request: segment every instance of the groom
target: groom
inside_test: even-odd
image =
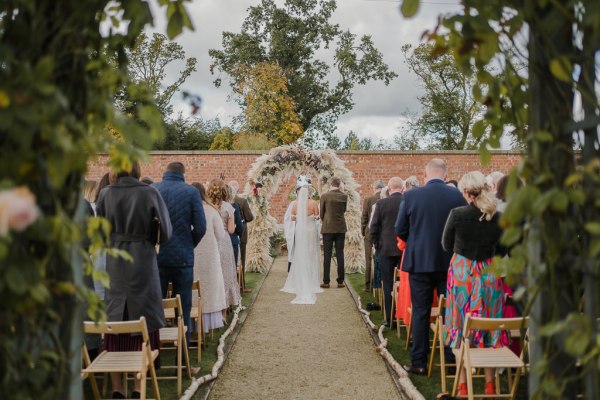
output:
[[[323,283],[320,288],[330,288],[330,266],[331,262],[333,245],[335,244],[337,263],[337,287],[341,288],[345,287],[344,280],[344,248],[345,234],[347,230],[344,214],[347,206],[347,195],[340,191],[340,186],[341,182],[339,178],[333,177],[330,184],[330,191],[323,194],[320,200],[320,217],[322,221],[322,225],[321,232],[323,237],[324,255],[324,266]]]

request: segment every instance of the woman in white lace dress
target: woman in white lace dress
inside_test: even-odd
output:
[[[308,199],[308,187],[304,186],[300,190],[297,203],[291,208],[292,220],[296,220],[294,236],[294,252],[291,267],[286,281],[284,287],[280,290],[297,295],[292,301],[293,304],[316,304],[316,294],[322,292],[320,285],[320,255],[319,232],[318,224],[319,212],[318,203],[312,199]]]
[[[241,299],[232,244],[229,235],[235,230],[234,215],[234,209],[226,200],[228,196],[228,190],[224,181],[220,179],[213,179],[209,184],[207,190],[208,201],[212,204],[219,210],[223,225],[227,233],[226,238],[224,239],[217,237],[225,288],[227,307],[239,304]]]
[[[192,184],[200,191],[202,197],[206,220],[206,233],[194,251],[194,279],[200,281],[200,287],[202,302],[202,309],[203,327],[205,332],[224,326],[223,315],[227,306],[224,281],[218,242],[229,236],[224,229],[219,211],[211,203],[204,201],[207,197],[206,191],[204,187],[197,183]],[[193,306],[197,307],[197,298],[193,295]]]

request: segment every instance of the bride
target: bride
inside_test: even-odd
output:
[[[292,304],[315,304],[316,300],[316,293],[322,292],[319,286],[320,258],[319,231],[317,221],[319,217],[318,203],[312,199],[308,199],[308,186],[303,186],[300,190],[296,204],[292,205],[291,213],[292,219],[296,221],[295,225],[293,258],[290,270],[284,287],[280,290],[289,293],[293,293],[297,296],[292,300]]]

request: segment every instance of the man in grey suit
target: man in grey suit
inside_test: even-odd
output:
[[[320,217],[322,221],[322,225],[321,232],[323,237],[324,255],[324,271],[322,288],[330,288],[330,268],[333,246],[335,245],[337,264],[337,287],[341,288],[345,287],[344,280],[344,247],[345,235],[347,228],[344,214],[346,210],[348,196],[340,190],[341,180],[334,176],[331,180],[330,191],[323,194],[320,200]]]
[[[246,252],[246,247],[248,235],[247,230],[246,224],[254,220],[254,217],[249,205],[247,199],[238,195],[239,185],[237,181],[233,180],[229,182],[229,186],[232,187],[235,193],[234,199],[234,203],[238,204],[240,208],[243,225],[243,232],[240,238],[240,255],[243,274],[242,275],[243,280],[242,285],[245,291],[251,291],[245,288],[245,274]]]
[[[372,284],[371,280],[372,270],[372,245],[369,228],[369,222],[371,218],[373,206],[377,201],[381,199],[381,190],[386,186],[382,180],[377,180],[372,184],[373,194],[364,199],[361,221],[361,231],[364,238],[365,256],[365,291],[370,293]]]

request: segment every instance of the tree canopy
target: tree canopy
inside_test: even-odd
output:
[[[402,51],[410,71],[418,77],[425,94],[418,97],[422,110],[416,118],[409,118],[405,134],[401,136],[405,141],[401,146],[410,148],[416,144],[417,148],[441,150],[464,150],[476,148],[485,135],[474,135],[472,131],[473,124],[483,116],[484,106],[476,101],[472,94],[472,88],[476,85],[476,81],[471,71],[464,72],[457,67],[452,56],[448,53],[436,52],[433,44],[422,43],[415,48],[410,45],[403,45]]]
[[[194,57],[186,58],[184,48],[175,41],[170,41],[164,34],[154,33],[151,40],[144,32],[137,37],[133,47],[127,52],[129,60],[128,69],[131,79],[138,84],[145,84],[154,98],[156,105],[165,119],[170,118],[173,108],[170,102],[174,95],[189,76],[196,70],[197,61]],[[185,65],[175,82],[169,84],[165,83],[167,65],[177,61],[185,61]],[[122,110],[128,109],[134,100],[124,92],[118,99],[118,104]]]
[[[223,50],[211,49],[208,54],[214,59],[210,70],[217,75],[214,84],[219,87],[222,83],[221,72],[231,77],[230,85],[235,89],[246,79],[245,72],[263,61],[278,65],[285,73],[289,95],[294,101],[299,121],[305,134],[304,142],[308,147],[318,145],[319,136],[326,137],[334,131],[337,118],[353,108],[352,91],[356,84],[363,85],[371,80],[380,80],[387,84],[397,76],[384,62],[382,55],[375,47],[370,36],[366,35],[359,38],[347,30],[343,30],[336,24],[331,23],[330,19],[336,7],[336,0],[285,0],[281,7],[273,0],[262,0],[259,5],[250,7],[240,33],[223,32]],[[335,46],[333,62],[328,62],[318,58],[317,53],[330,47]],[[337,75],[334,83],[329,82],[333,72]]]

